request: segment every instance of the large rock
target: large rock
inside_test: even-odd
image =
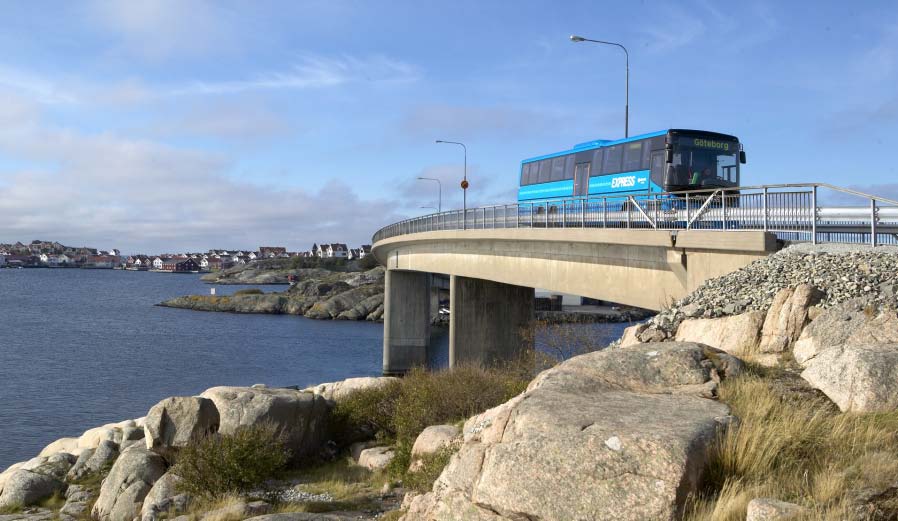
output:
[[[698,342],[719,349],[734,355],[747,355],[757,351],[761,329],[764,322],[764,312],[755,311],[738,315],[707,319],[694,319],[684,320],[678,327],[675,338],[676,342]]]
[[[831,347],[846,345],[889,343],[898,343],[898,315],[893,308],[878,309],[861,300],[855,300],[826,309],[804,329],[793,347],[793,356],[798,363],[804,366],[819,353]]]
[[[219,413],[213,401],[207,398],[199,397],[170,397],[161,401],[151,408],[146,417],[144,428],[147,448],[165,455],[174,449],[186,446],[190,441],[216,433],[219,428]]]
[[[165,474],[166,470],[165,462],[161,456],[137,444],[122,453],[116,461],[102,485],[99,496],[92,510],[92,516],[101,521],[132,521],[138,514],[142,502],[156,481]]]
[[[212,400],[219,413],[220,424],[219,432],[223,434],[233,434],[239,427],[256,425],[267,422],[277,427],[284,436],[294,459],[298,459],[317,451],[321,446],[326,428],[325,424],[330,408],[323,396],[310,392],[286,389],[235,387],[215,387],[205,391],[201,396]]]
[[[160,518],[162,514],[175,513],[180,513],[186,509],[188,502],[188,496],[177,491],[177,485],[180,478],[170,472],[168,472],[157,480],[144,498],[140,516],[142,521],[155,521]]]
[[[341,381],[324,383],[304,389],[321,396],[330,402],[337,403],[354,392],[376,388],[395,382],[399,382],[398,378],[392,377],[353,377]]]
[[[748,503],[746,521],[784,521],[796,518],[805,512],[805,509],[798,505],[769,498],[757,498]]]
[[[383,285],[373,284],[358,287],[338,294],[316,303],[304,313],[307,318],[322,319],[331,319],[336,318],[343,312],[354,308],[370,297],[378,295],[383,295],[384,289]],[[372,311],[378,306],[374,305],[371,309]]]
[[[460,438],[461,431],[456,425],[436,425],[425,428],[417,438],[412,448],[411,455],[412,458],[419,458],[437,453],[441,450],[452,445],[456,441]]]
[[[103,440],[95,450],[87,449],[81,455],[69,471],[66,479],[70,481],[81,479],[90,474],[98,472],[112,463],[118,457],[119,451],[119,447],[116,443],[109,440]]]
[[[873,344],[871,345],[844,345],[829,348],[819,353],[809,361],[801,376],[814,387],[825,393],[842,411],[865,412],[886,412],[898,410],[898,344]]]
[[[0,509],[33,505],[51,496],[55,493],[63,491],[65,486],[61,479],[50,475],[41,473],[38,469],[34,470],[17,469],[10,473],[4,481],[0,494]]]
[[[39,454],[39,456],[49,456],[60,453],[66,453],[71,454],[77,457],[84,449],[79,446],[79,438],[61,438],[47,445]]]
[[[335,318],[343,320],[363,320],[384,304],[384,293],[380,292],[366,298],[351,308],[339,313]]]
[[[644,323],[642,324],[638,324],[625,328],[620,341],[620,347],[627,347],[641,343],[639,336],[648,326],[648,325]]]
[[[821,291],[808,284],[801,284],[794,288],[784,288],[777,293],[768,311],[762,328],[759,349],[760,353],[785,353],[799,337],[808,319],[808,310],[822,299],[824,295]]]
[[[382,470],[388,466],[395,456],[395,451],[390,447],[373,447],[361,451],[358,460],[359,465],[373,471]]]
[[[649,343],[578,356],[540,374],[522,395],[465,422],[464,444],[435,483],[433,492],[414,499],[405,519],[410,520],[612,519],[619,520],[673,520],[681,516],[687,496],[699,490],[709,446],[730,419],[727,406],[703,396],[713,395],[719,378],[736,373],[740,363],[724,353],[695,343]]]

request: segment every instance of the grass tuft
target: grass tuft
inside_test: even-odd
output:
[[[706,475],[706,487],[702,495],[692,501],[687,517],[690,521],[744,519],[746,502],[757,497],[768,496],[808,507],[808,519],[841,519],[854,493],[859,490],[889,490],[898,474],[898,413],[876,414],[841,413],[826,398],[796,382],[795,377],[779,371],[750,369],[743,377],[724,381],[719,388],[720,399],[731,407],[733,413],[741,420],[739,426],[723,434],[711,450]]]

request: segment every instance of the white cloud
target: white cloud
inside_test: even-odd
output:
[[[149,84],[137,78],[116,79],[100,82],[45,77],[0,64],[0,87],[13,91],[44,104],[70,103],[108,105],[130,105],[181,97],[237,94],[258,91],[319,89],[351,85],[394,85],[417,81],[420,74],[417,68],[411,64],[382,55],[354,56],[350,55],[328,56],[305,54],[297,59],[294,64],[281,71],[274,71],[255,75],[242,79],[212,81],[198,80],[172,84]]]
[[[7,66],[0,65],[0,88],[7,91],[17,93],[47,104],[70,103],[75,101],[73,95],[59,83],[43,77]]]
[[[157,0],[143,1],[121,0],[94,0],[89,5],[89,12],[100,25],[121,38],[121,46],[130,53],[153,60],[175,57],[203,55],[211,51],[219,52],[239,45],[240,26],[238,13],[226,8],[223,3],[204,0]]]
[[[315,55],[306,55],[288,70],[263,74],[249,79],[213,82],[199,81],[172,88],[162,92],[164,96],[198,95],[209,94],[225,94],[256,90],[322,88],[333,87],[351,83],[404,83],[414,81],[419,77],[416,68],[409,64],[380,55],[357,57],[346,55],[338,57],[327,57]]]
[[[544,112],[512,107],[435,104],[413,106],[400,122],[402,130],[413,136],[430,135],[450,139],[454,136],[508,135],[537,134],[548,132],[558,127],[564,121],[562,116]]]
[[[282,114],[261,102],[253,100],[237,100],[229,99],[227,103],[218,100],[189,107],[172,117],[168,115],[161,116],[158,121],[150,125],[148,131],[151,136],[157,136],[164,139],[174,137],[197,137],[206,139],[211,138],[225,141],[252,142],[285,135],[292,130],[293,124]]]
[[[111,134],[89,134],[43,125],[33,125],[25,131],[11,129],[16,109],[0,111],[0,150],[7,156],[41,165],[5,174],[5,183],[0,186],[0,241],[50,237],[66,242],[108,247],[113,245],[129,252],[234,247],[252,248],[262,243],[280,244],[299,249],[317,241],[367,242],[378,226],[400,219],[394,205],[380,200],[361,200],[348,185],[331,182],[317,192],[294,186],[263,186],[234,179],[228,175],[231,162],[226,156],[177,148],[149,141],[130,139]],[[315,178],[315,172],[302,172],[303,179]]]

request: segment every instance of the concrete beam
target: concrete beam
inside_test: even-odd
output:
[[[426,354],[430,338],[431,300],[430,281],[431,277],[429,273],[388,270],[385,274],[383,367],[384,375],[401,375],[413,367],[426,365]]]
[[[517,358],[526,344],[527,335],[522,335],[532,322],[534,305],[534,289],[530,288],[452,275],[450,281],[449,367],[461,364],[488,366]]]
[[[680,231],[674,244],[673,232],[648,230],[557,229],[488,229],[480,230],[428,232],[405,235],[379,241],[373,245],[374,254],[388,269],[441,273],[519,286],[536,287],[656,310],[694,290],[705,280],[728,273],[775,251],[776,242],[773,234],[757,231]]]

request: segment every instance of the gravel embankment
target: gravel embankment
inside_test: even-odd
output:
[[[697,317],[710,318],[733,315],[756,310],[766,311],[779,290],[805,283],[813,285],[825,294],[820,306],[826,307],[860,297],[875,305],[898,305],[898,247],[879,247],[873,250],[870,246],[848,245],[821,245],[799,244],[790,247],[724,276],[709,280],[692,293],[654,317],[650,322],[660,329],[673,332],[683,319]]]

